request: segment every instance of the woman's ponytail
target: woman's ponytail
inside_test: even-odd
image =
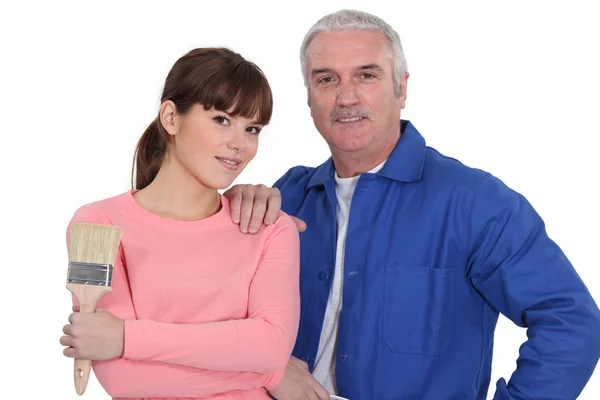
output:
[[[147,128],[139,140],[137,146],[135,153],[135,160],[134,164],[135,170],[135,183],[132,182],[134,189],[141,190],[150,184],[155,178],[162,165],[167,149],[167,142],[165,139],[165,133],[161,128],[159,121],[156,118]],[[132,172],[132,180],[134,175]]]

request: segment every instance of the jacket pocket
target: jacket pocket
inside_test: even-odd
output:
[[[385,272],[382,337],[392,352],[437,355],[443,353],[450,340],[451,320],[454,302],[454,269],[441,269],[419,266],[407,266],[395,264],[387,264]]]

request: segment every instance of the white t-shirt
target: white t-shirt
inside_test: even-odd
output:
[[[335,380],[335,359],[339,318],[342,306],[343,281],[344,269],[344,252],[350,207],[355,187],[360,175],[348,178],[341,178],[335,173],[337,208],[337,225],[338,231],[337,235],[336,262],[332,285],[324,318],[317,355],[313,372],[313,377],[331,394],[338,394]],[[385,165],[385,161],[368,172],[375,173]]]

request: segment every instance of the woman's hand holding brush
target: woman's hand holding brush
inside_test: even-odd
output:
[[[84,313],[74,312],[69,317],[69,324],[65,325],[63,329],[64,336],[61,337],[60,344],[68,347],[63,350],[64,355],[70,358],[78,358],[92,360],[106,360],[122,356],[124,345],[124,321],[107,310],[99,309],[92,313]],[[79,311],[75,306],[73,311]]]

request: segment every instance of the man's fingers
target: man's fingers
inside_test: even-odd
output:
[[[276,220],[281,209],[282,204],[282,200],[281,195],[278,189],[269,189],[269,194],[267,204],[267,210],[264,221],[268,225],[273,224]]]
[[[239,223],[241,214],[242,195],[242,191],[239,190],[239,186],[235,186],[223,194],[230,200],[231,216],[234,223]]]
[[[231,200],[233,196],[234,195],[240,191],[240,186],[242,185],[235,185],[230,188],[226,190],[223,194],[226,197]]]
[[[299,232],[303,232],[305,231],[307,227],[305,222],[302,220],[296,217],[291,216],[297,227]]]
[[[241,214],[239,224],[240,222],[240,229],[243,233],[247,233],[251,218],[254,205],[255,197],[254,188],[249,184],[244,191],[242,196],[241,203]]]
[[[244,233],[257,233],[263,223],[267,225],[274,224],[281,209],[282,202],[280,191],[276,188],[269,188],[264,185],[249,185],[236,185],[224,192],[224,196],[228,198],[230,202],[231,214],[232,222],[240,224],[240,231]],[[301,221],[298,225],[300,233],[307,228]]]
[[[257,233],[261,225],[267,209],[267,197],[263,196],[259,196],[257,195],[254,201],[254,205],[249,225],[249,233]]]

